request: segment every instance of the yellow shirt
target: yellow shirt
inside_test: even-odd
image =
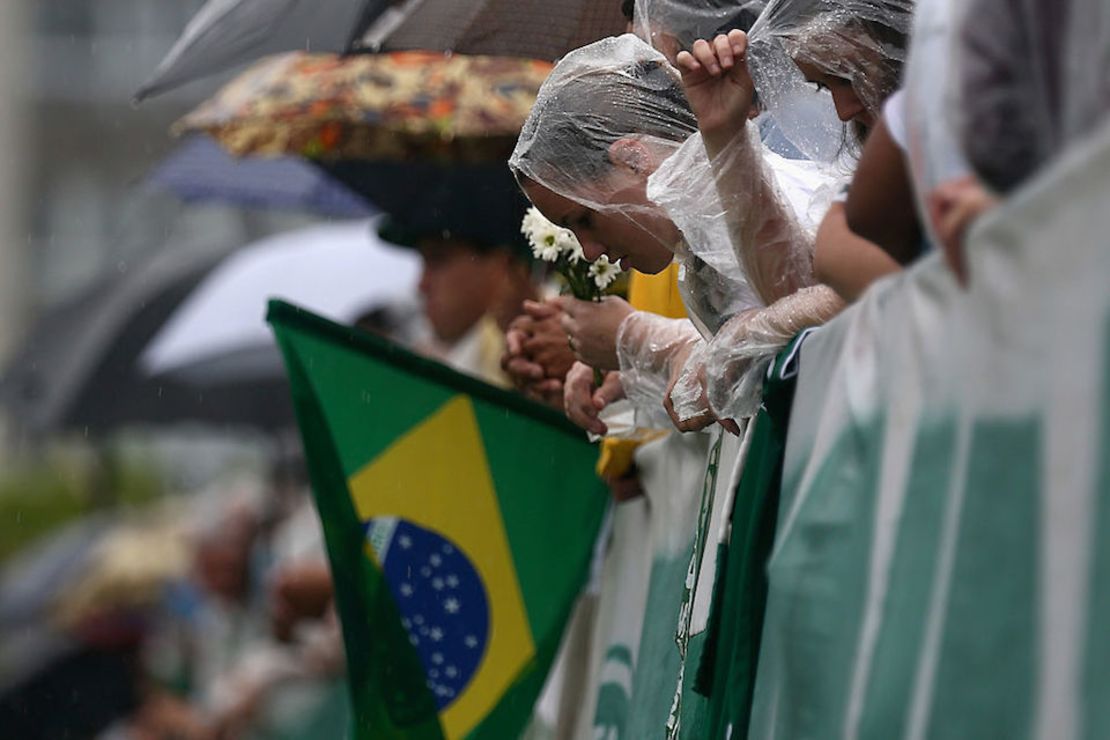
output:
[[[679,265],[673,261],[666,270],[654,275],[632,272],[629,277],[628,301],[634,309],[657,314],[670,318],[683,318],[687,316],[679,291],[677,282]],[[600,454],[596,469],[599,476],[606,479],[618,478],[626,474],[631,467],[635,450],[640,444],[638,440],[605,438],[601,444]]]

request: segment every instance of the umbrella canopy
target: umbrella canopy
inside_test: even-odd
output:
[[[135,380],[132,364],[156,331],[207,272],[214,268],[229,252],[227,246],[208,249],[172,250],[161,253],[125,274],[110,277],[41,316],[14,355],[0,380],[0,400],[22,431],[36,434],[67,426],[80,428],[88,417],[85,407],[96,404],[95,394],[88,389],[102,388],[111,393]]]
[[[108,279],[72,301],[43,315],[0,379],[0,399],[22,431],[37,436],[64,429],[104,432],[127,425],[193,421],[274,431],[292,426],[293,418],[284,377],[267,369],[261,376],[205,374],[199,365],[229,352],[273,349],[263,318],[268,296],[288,297],[341,321],[353,319],[358,312],[411,290],[419,270],[417,256],[377,242],[373,220],[315,227],[266,239],[239,252],[211,250],[171,251],[158,255],[129,274]],[[195,296],[216,296],[222,314],[211,314]],[[238,291],[228,287],[230,273],[242,293],[236,298],[220,299]],[[191,374],[174,375],[182,367],[191,367]],[[197,317],[208,317],[213,323],[200,325]]]
[[[186,202],[216,201],[251,208],[267,208],[302,211],[329,217],[350,219],[367,218],[378,212],[376,208],[345,185],[301,158],[234,158],[208,136],[193,136],[155,167],[145,184],[152,189],[169,191]]]
[[[427,50],[448,50],[464,54],[535,58],[554,61],[570,51],[605,37],[623,33],[627,24],[617,0],[431,0],[410,0],[398,10],[382,14],[354,44],[355,49],[382,51],[422,49]]]
[[[249,360],[253,351],[274,347],[273,337],[263,318],[268,299],[279,296],[339,321],[350,321],[371,306],[413,297],[420,272],[420,262],[416,253],[379,242],[374,220],[334,224],[270,238],[239,250],[210,272],[160,329],[139,360],[148,375],[164,374],[207,360],[237,356]]]
[[[347,48],[354,32],[380,14],[389,4],[388,0],[209,0],[191,20],[178,40],[151,77],[136,93],[137,101],[158,94],[188,82],[227,70],[270,54],[296,50],[340,52]]]
[[[505,161],[552,65],[541,61],[414,52],[399,53],[346,57],[324,54],[291,53],[260,61],[179,122],[174,130],[207,132],[235,155],[298,156],[329,159],[392,159],[428,158],[449,161]]]

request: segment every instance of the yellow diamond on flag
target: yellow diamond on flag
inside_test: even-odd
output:
[[[535,656],[535,646],[478,424],[470,398],[460,394],[396,441],[380,455],[350,478],[349,484],[358,517],[364,522],[399,520],[442,541],[446,553],[458,549],[480,579],[488,604],[488,633],[482,637],[486,649],[471,677],[439,714],[446,738],[461,738],[471,731],[489,712]],[[454,666],[432,663],[432,658],[446,663],[440,652],[426,652],[429,672],[447,671]],[[414,645],[418,642],[417,625],[408,624]],[[449,609],[458,602],[445,601]]]

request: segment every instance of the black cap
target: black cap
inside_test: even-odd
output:
[[[449,238],[467,242],[479,250],[508,249],[523,259],[531,260],[531,251],[519,228],[528,204],[505,163],[450,165],[427,162],[377,163],[343,161],[323,165],[326,170],[388,214],[379,232],[383,239],[412,248],[421,240],[432,238]]]

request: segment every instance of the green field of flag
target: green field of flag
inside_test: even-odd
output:
[[[356,738],[512,738],[526,726],[555,654],[570,610],[585,580],[608,497],[593,471],[596,452],[583,435],[555,412],[411,354],[379,338],[327,321],[281,301],[272,301],[268,314],[286,363],[314,493],[324,529],[346,649]]]

